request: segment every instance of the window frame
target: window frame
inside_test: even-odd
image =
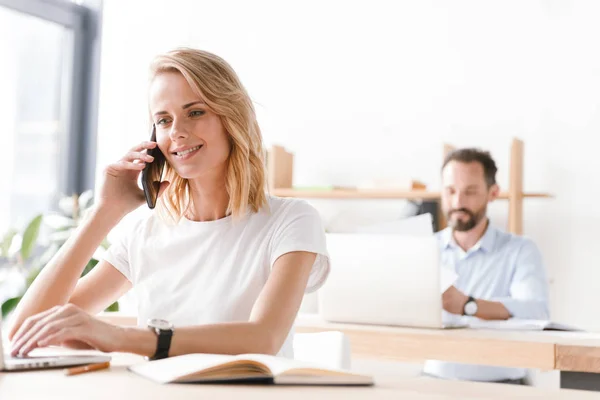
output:
[[[94,187],[96,163],[99,90],[102,7],[102,0],[86,0],[78,4],[63,0],[0,0],[0,5],[11,10],[58,24],[73,31],[72,47],[69,51],[71,58],[69,67],[72,79],[67,97],[67,111],[65,140],[61,142],[60,155],[66,159],[60,163],[59,180],[59,192],[66,195],[79,194]]]

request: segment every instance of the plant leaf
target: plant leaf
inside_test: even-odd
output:
[[[119,311],[119,304],[120,303],[116,302],[112,304],[104,311],[111,312],[115,312]]]
[[[28,259],[36,243],[38,237],[43,215],[38,215],[30,222],[26,229],[24,233],[20,251],[21,253],[22,260],[25,261]]]
[[[8,250],[8,258],[12,259],[15,258],[20,251],[21,246],[23,237],[21,234],[17,233],[13,239],[11,244]]]
[[[42,267],[36,267],[31,270],[26,278],[26,287],[29,288],[37,277],[41,271]]]
[[[100,246],[106,250],[108,250],[111,245],[109,241],[108,241],[106,237],[102,242]]]
[[[10,247],[15,236],[18,232],[14,229],[10,229],[4,236],[2,240],[1,247],[1,251],[0,255],[3,257],[8,257]]]
[[[73,217],[74,209],[74,201],[72,196],[66,196],[61,198],[58,202],[58,206],[59,208],[65,216]]]
[[[57,243],[51,243],[46,249],[39,259],[39,264],[40,262],[41,266],[45,266],[59,250],[61,246]]]
[[[16,308],[22,297],[23,296],[19,296],[19,297],[10,298],[3,303],[1,307],[2,318],[5,319],[8,314]]]
[[[51,242],[62,244],[68,240],[69,238],[76,230],[75,228],[68,228],[65,230],[59,230],[49,235],[48,239]]]
[[[52,213],[44,216],[43,219],[45,224],[50,227],[56,230],[63,230],[66,228],[76,227],[76,222],[72,218],[56,213]]]
[[[98,261],[99,260],[93,259],[91,259],[86,266],[81,276],[85,276],[88,273],[97,265]]]
[[[93,203],[94,198],[93,191],[91,190],[87,190],[82,193],[79,197],[78,202],[79,200],[79,206],[80,210],[85,210],[89,208]]]

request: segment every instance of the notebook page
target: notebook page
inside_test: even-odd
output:
[[[235,357],[226,355],[212,354],[190,354],[186,355],[145,362],[130,366],[129,370],[142,376],[160,383],[164,383],[171,382],[182,376],[188,375],[199,371],[217,366],[235,360]]]
[[[278,357],[260,354],[249,354],[242,356],[240,358],[257,361],[267,365],[275,376],[287,371],[294,369],[312,369],[346,374],[349,372],[338,369],[333,369],[321,366],[317,364],[300,361],[295,360],[283,357]]]

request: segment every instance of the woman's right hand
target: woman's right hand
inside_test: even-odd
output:
[[[108,208],[113,213],[123,216],[139,207],[145,200],[144,194],[138,185],[138,178],[141,171],[145,168],[146,164],[153,161],[153,157],[145,153],[145,151],[156,147],[158,143],[150,141],[145,141],[132,148],[118,161],[107,166],[104,170],[103,174],[104,180],[99,192],[98,207],[103,208]],[[159,197],[168,184],[168,182],[162,182],[159,192]]]

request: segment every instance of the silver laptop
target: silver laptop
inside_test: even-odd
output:
[[[4,354],[1,335],[0,338],[0,371],[16,371],[65,367],[90,364],[107,362],[111,360],[111,357],[107,355],[76,355],[54,356],[28,357],[12,357]],[[2,331],[1,320],[0,321],[0,332]]]
[[[440,253],[437,240],[434,236],[412,236],[408,235],[359,233],[327,233],[327,246],[331,262],[330,275],[318,295],[319,313],[324,320],[335,322],[430,328],[455,328],[467,326],[458,317],[455,321],[450,314],[443,312],[441,294],[443,289],[440,274]]]

